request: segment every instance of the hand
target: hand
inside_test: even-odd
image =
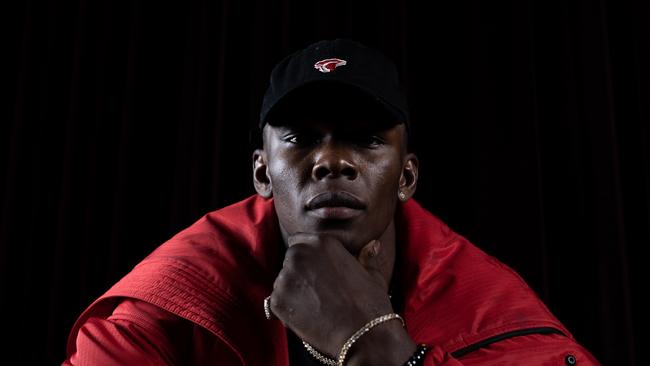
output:
[[[323,353],[335,358],[346,340],[366,323],[379,316],[393,312],[388,293],[388,285],[381,271],[380,253],[381,243],[375,239],[363,247],[356,258],[347,251],[341,242],[332,236],[300,233],[288,237],[288,247],[282,268],[274,283],[270,304],[272,312],[297,335]]]

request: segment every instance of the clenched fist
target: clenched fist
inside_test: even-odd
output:
[[[394,312],[388,294],[388,285],[380,269],[382,265],[379,253],[381,249],[381,243],[375,239],[363,247],[356,258],[348,252],[342,243],[333,236],[299,233],[288,237],[288,246],[282,268],[275,281],[270,302],[272,312],[278,318],[298,336],[323,353],[335,358],[346,340],[366,323],[379,316]],[[389,327],[394,328],[396,323],[401,329],[399,321]]]

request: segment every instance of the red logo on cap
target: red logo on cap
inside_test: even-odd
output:
[[[341,66],[347,65],[347,61],[341,59],[335,58],[328,58],[330,59],[325,59],[317,62],[314,66],[316,69],[323,73],[328,73],[333,71],[337,68]]]

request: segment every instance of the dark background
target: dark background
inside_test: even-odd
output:
[[[0,107],[0,289],[4,355],[19,354],[21,364],[57,364],[63,360],[67,333],[82,310],[159,244],[207,212],[252,195],[250,150],[247,142],[249,125],[255,122],[271,68],[283,56],[321,38],[349,37],[380,49],[398,64],[411,105],[415,145],[421,161],[421,178],[416,198],[454,229],[519,272],[582,343],[606,365],[649,364],[638,345],[642,310],[644,250],[650,243],[650,66],[650,7],[647,2],[623,0],[546,1],[536,0],[432,2],[252,1],[81,1],[7,2],[1,14],[3,59]]]

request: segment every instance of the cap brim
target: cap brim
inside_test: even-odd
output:
[[[273,125],[282,123],[279,119],[282,112],[292,108],[300,108],[320,104],[332,107],[332,103],[344,103],[359,108],[365,108],[369,111],[382,113],[387,117],[380,119],[383,125],[389,126],[408,122],[408,117],[398,108],[366,88],[350,81],[330,78],[331,79],[317,79],[308,81],[288,90],[282,95],[278,96],[274,102],[259,121],[261,127],[266,123]]]

